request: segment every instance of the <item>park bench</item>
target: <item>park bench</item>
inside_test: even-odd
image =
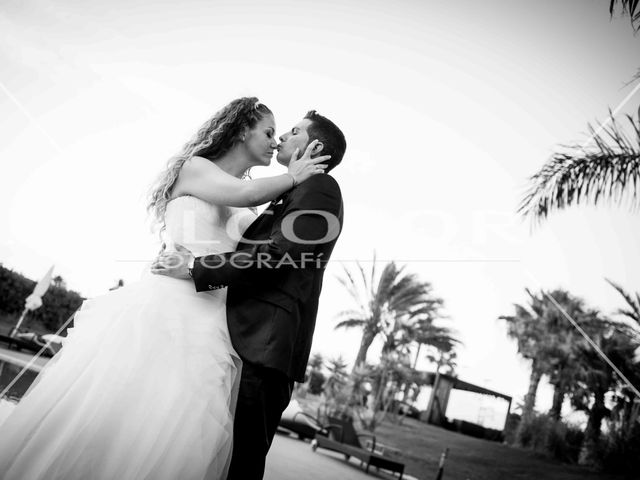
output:
[[[328,424],[323,426],[328,432],[328,436],[316,435],[311,445],[313,451],[322,448],[344,454],[347,461],[351,456],[361,461],[361,465],[366,465],[365,470],[368,474],[371,466],[377,469],[383,469],[398,474],[401,480],[404,472],[404,464],[392,459],[385,455],[376,452],[376,440],[374,435],[364,434],[358,434],[355,429],[351,420],[328,416]],[[365,449],[360,442],[360,437],[370,437],[370,449]]]

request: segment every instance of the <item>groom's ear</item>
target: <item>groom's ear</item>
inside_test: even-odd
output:
[[[318,142],[314,147],[312,150],[312,156],[316,156],[320,154],[323,150],[324,148],[324,144],[320,141],[318,141]]]

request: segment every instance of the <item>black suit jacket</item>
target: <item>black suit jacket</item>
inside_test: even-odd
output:
[[[227,320],[233,346],[244,361],[282,371],[292,380],[303,382],[311,347],[324,271],[342,227],[343,219],[343,205],[340,189],[335,179],[326,173],[312,177],[289,191],[272,203],[246,230],[235,252],[205,256],[196,259],[192,274],[197,291],[205,291],[228,286],[227,299]]]

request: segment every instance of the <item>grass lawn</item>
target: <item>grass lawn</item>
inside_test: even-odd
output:
[[[398,448],[405,463],[409,474],[419,478],[434,478],[440,456],[445,447],[449,447],[449,455],[445,468],[445,478],[455,480],[489,480],[508,479],[563,480],[579,480],[612,479],[621,477],[607,476],[590,471],[581,467],[564,464],[531,451],[508,446],[500,443],[474,438],[411,419],[405,419],[402,425],[396,425],[386,422],[379,426],[375,433],[378,441]]]
[[[564,464],[534,452],[467,436],[412,419],[406,417],[401,426],[384,421],[376,430],[375,434],[378,442],[395,448],[400,451],[393,456],[406,465],[406,473],[420,479],[430,480],[435,478],[441,453],[445,448],[449,447],[449,456],[445,465],[444,480],[498,480],[502,479],[543,480],[618,480],[622,477],[601,474],[576,466]],[[315,415],[317,411],[317,398],[310,397],[297,399],[308,413]]]

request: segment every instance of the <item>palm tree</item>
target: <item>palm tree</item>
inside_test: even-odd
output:
[[[564,342],[558,344],[564,353],[552,360],[552,365],[549,374],[549,382],[553,387],[553,396],[552,405],[549,411],[549,415],[553,420],[558,421],[561,419],[562,408],[565,399],[567,395],[571,390],[577,377],[581,371],[580,359],[576,351],[576,346],[583,343],[583,338],[570,332],[566,332],[568,333],[564,338]]]
[[[609,9],[610,11],[610,15],[613,16],[618,5],[619,4],[622,10],[622,13],[629,16],[633,27],[635,31],[640,31],[640,0],[611,0]]]
[[[519,353],[533,362],[529,391],[525,397],[522,419],[516,437],[520,442],[524,427],[532,415],[537,387],[542,375],[549,375],[554,388],[554,404],[550,412],[551,418],[559,419],[563,400],[568,395],[574,408],[584,411],[588,417],[584,441],[580,457],[581,463],[592,464],[597,457],[602,422],[610,413],[605,403],[605,397],[609,392],[618,391],[624,395],[625,386],[594,348],[573,330],[557,307],[557,303],[572,317],[595,343],[628,378],[636,382],[639,374],[633,353],[638,346],[638,340],[634,339],[629,326],[607,320],[596,310],[587,310],[582,300],[572,296],[567,291],[557,290],[547,295],[543,292],[539,295],[534,295],[527,290],[530,300],[528,307],[516,305],[516,315],[500,317],[508,322],[508,335],[517,340]],[[550,296],[556,301],[550,302]]]
[[[640,293],[636,292],[635,294],[635,298],[630,294],[624,290],[621,286],[608,279],[604,279],[624,298],[628,306],[628,310],[622,309],[618,309],[615,313],[626,317],[637,323],[640,327]]]
[[[376,275],[376,259],[375,252],[371,271],[368,275],[360,263],[356,262],[359,281],[345,266],[344,271],[345,276],[337,278],[351,295],[357,306],[339,313],[336,328],[362,328],[362,335],[360,345],[354,365],[354,369],[365,362],[368,350],[376,337],[385,333],[385,342],[389,341],[389,335],[398,333],[397,322],[403,322],[415,315],[423,315],[428,311],[435,311],[443,302],[432,295],[432,288],[430,284],[419,280],[415,274],[404,273],[404,267],[398,267],[394,262],[386,263],[378,279]]]
[[[552,412],[558,416],[565,396],[567,386],[562,371],[569,363],[569,356],[573,342],[573,329],[549,297],[554,299],[573,318],[583,315],[583,302],[562,290],[554,290],[548,294],[543,291],[536,295],[526,289],[530,304],[526,307],[515,304],[515,315],[498,317],[507,322],[507,335],[517,341],[518,351],[524,358],[531,360],[531,371],[528,390],[524,400],[522,425],[532,416],[534,410],[538,386],[543,375],[550,375],[552,380],[556,379],[554,402]]]
[[[324,387],[325,393],[334,397],[340,389],[342,387],[346,384],[348,375],[346,370],[347,364],[343,358],[340,356],[337,358],[328,359],[327,367],[329,374],[325,382]]]
[[[597,205],[604,200],[620,204],[629,196],[632,210],[640,206],[640,121],[627,114],[626,119],[632,132],[631,136],[625,132],[610,112],[609,124],[600,126],[597,131],[592,125],[588,125],[591,141],[587,144],[576,144],[565,147],[554,155],[539,171],[530,178],[531,185],[518,209],[518,213],[536,222],[546,219],[550,212],[585,203]]]
[[[545,299],[549,305],[546,322],[550,335],[546,342],[546,354],[548,361],[548,369],[549,383],[553,386],[554,392],[552,405],[549,411],[549,416],[556,421],[560,420],[563,403],[573,384],[577,375],[582,372],[580,362],[580,356],[583,348],[589,348],[585,340],[569,323],[557,306],[545,294]],[[583,300],[574,297],[564,290],[555,290],[550,295],[570,317],[577,321],[584,322],[590,321],[597,317],[597,312],[587,311]]]
[[[454,332],[447,327],[434,325],[432,321],[425,321],[419,323],[413,334],[413,340],[417,345],[417,350],[414,359],[413,368],[415,369],[419,358],[420,350],[423,345],[436,350],[441,355],[453,353],[456,348],[463,342],[456,338]]]
[[[328,375],[322,387],[322,391],[324,396],[324,403],[322,407],[324,410],[324,417],[328,414],[337,414],[344,412],[348,409],[348,392],[344,389],[348,382],[347,362],[341,356],[330,359],[325,363],[328,371]]]
[[[640,177],[640,118],[636,121],[631,115],[626,116],[632,133],[631,138],[622,130],[610,111],[609,120],[595,129],[588,124],[590,141],[585,144],[570,145],[555,153],[542,169],[530,178],[531,186],[518,208],[519,213],[535,222],[546,219],[550,212],[582,203],[591,203],[596,206],[602,199],[620,204],[627,195],[631,195],[631,208],[638,207],[638,181]],[[624,15],[628,15],[635,32],[640,31],[640,0],[611,0],[609,8],[610,16],[620,7]],[[640,74],[633,79],[640,79]]]
[[[432,297],[426,299],[414,308],[396,317],[388,330],[380,332],[384,339],[382,353],[387,354],[395,350],[405,356],[409,355],[411,346],[417,343],[418,347],[414,362],[414,368],[417,361],[421,346],[426,345],[445,351],[451,351],[461,342],[454,337],[454,332],[448,327],[436,325],[434,320],[445,318],[441,314],[442,299]]]
[[[600,439],[602,421],[612,413],[607,406],[605,400],[606,395],[610,392],[625,388],[614,372],[600,357],[594,349],[587,345],[581,347],[580,363],[582,367],[574,380],[574,385],[570,394],[572,403],[575,408],[583,411],[589,416],[584,434],[584,439],[580,454],[580,463],[589,465],[596,463],[599,456],[598,452],[601,448]],[[637,365],[633,361],[633,352],[638,346],[638,342],[633,340],[628,327],[605,318],[594,310],[588,320],[581,325],[606,356],[633,382],[637,382],[639,378]]]
[[[455,354],[454,350],[461,342],[455,337],[451,329],[447,327],[434,325],[434,320],[439,317],[439,309],[442,304],[442,299],[431,299],[403,316],[396,319],[391,330],[386,332],[381,332],[385,339],[382,348],[381,356],[386,370],[382,373],[390,373],[392,377],[403,380],[397,386],[397,390],[404,392],[403,402],[408,397],[409,391],[414,383],[416,365],[419,358],[420,350],[423,345],[430,347],[438,352],[438,358],[428,358],[438,365],[438,371],[441,366],[448,365],[451,369],[455,362]],[[410,347],[417,343],[417,350],[412,366],[410,362]],[[376,387],[387,387],[376,383]]]
[[[536,312],[536,299],[527,289],[527,292],[531,298],[531,310],[517,304],[514,305],[515,311],[515,315],[511,316],[502,316],[498,318],[507,321],[507,335],[511,338],[517,340],[518,353],[525,358],[531,360],[531,370],[529,382],[529,387],[524,399],[524,404],[522,410],[524,418],[531,416],[534,409],[538,386],[543,374],[548,369],[543,363],[543,358],[541,353],[544,335],[544,330],[541,322],[537,321],[542,312],[540,311]]]
[[[326,398],[330,400],[334,400],[341,395],[343,387],[347,384],[348,374],[346,369],[347,364],[341,355],[339,357],[330,359],[327,361],[326,365],[328,373],[322,388]]]

